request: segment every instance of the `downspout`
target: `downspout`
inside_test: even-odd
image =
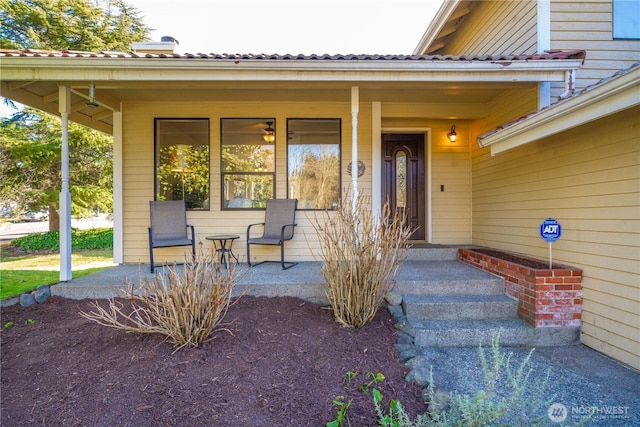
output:
[[[72,247],[71,243],[71,195],[69,189],[69,153],[68,130],[68,121],[71,99],[70,87],[66,86],[59,86],[59,111],[61,115],[62,132],[61,151],[61,190],[59,196],[59,216],[60,220],[59,224],[60,262],[60,273],[59,278],[61,282],[69,281],[72,277],[71,254]]]
[[[352,206],[353,213],[356,213],[358,194],[358,124],[359,102],[359,87],[354,85],[351,89],[351,104],[352,126],[352,166],[351,170],[352,182],[352,189],[353,193]]]
[[[538,53],[543,54],[551,49],[551,21],[550,0],[538,0],[537,3],[537,50]],[[539,98],[538,109],[546,107],[551,104],[551,82],[539,82]]]
[[[565,99],[570,97],[574,94],[575,90],[575,76],[576,70],[572,69],[565,72],[565,92],[559,96],[559,100]]]

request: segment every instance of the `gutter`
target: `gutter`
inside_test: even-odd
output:
[[[599,119],[623,110],[640,105],[640,97],[638,90],[640,83],[640,62],[635,65],[585,89],[570,97],[500,127],[477,137],[477,142],[480,147],[490,147],[492,156],[582,125],[591,121]]]
[[[309,61],[213,60],[196,60],[165,58],[157,62],[144,58],[58,58],[2,57],[2,78],[6,81],[82,80],[135,81],[184,80],[187,75],[189,80],[212,81],[257,81],[261,80],[276,81],[385,81],[396,82],[417,81],[445,82],[456,81],[511,81],[516,82],[565,81],[565,72],[580,68],[583,59],[539,59],[461,60],[457,61],[441,60],[376,61],[368,60]]]

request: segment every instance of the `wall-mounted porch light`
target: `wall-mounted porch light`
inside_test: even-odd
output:
[[[447,137],[451,143],[456,142],[457,134],[455,130],[455,126],[454,124],[451,128],[451,130],[447,135]]]
[[[90,83],[89,88],[89,100],[86,104],[87,106],[92,107],[100,107],[98,106],[100,105],[95,102],[95,87],[94,83]]]
[[[265,134],[263,136],[264,141],[269,143],[273,143],[275,140],[275,131],[271,126],[273,122],[269,121],[265,123],[269,126],[265,129],[264,130]]]

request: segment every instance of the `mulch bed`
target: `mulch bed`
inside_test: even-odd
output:
[[[357,330],[342,327],[334,320],[331,310],[294,298],[271,298],[244,296],[230,308],[225,321],[234,321],[230,327],[233,334],[217,331],[214,340],[198,348],[185,348],[176,352],[161,336],[133,334],[102,326],[81,317],[77,312],[90,310],[89,302],[51,298],[44,304],[26,308],[15,306],[1,309],[1,325],[14,324],[1,330],[1,425],[5,427],[27,425],[66,426],[322,426],[336,417],[336,409],[332,402],[338,396],[354,400],[348,412],[351,426],[377,426],[371,394],[358,391],[368,372],[382,372],[387,379],[375,386],[383,393],[386,406],[390,398],[399,399],[412,417],[426,410],[419,387],[404,381],[408,370],[399,360],[394,346],[396,339],[395,321],[386,309],[380,309],[372,324]],[[348,371],[360,373],[355,381],[347,382],[345,375]]]

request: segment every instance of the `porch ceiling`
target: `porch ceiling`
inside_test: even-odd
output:
[[[119,111],[123,102],[169,102],[246,101],[299,102],[312,100],[316,102],[350,102],[350,88],[354,85],[360,86],[360,102],[450,104],[454,105],[461,104],[485,105],[506,89],[532,87],[535,83],[491,82],[422,83],[364,82],[299,83],[283,82],[199,82],[185,81],[147,82],[123,82],[95,81],[95,101],[99,107],[87,106],[89,81],[76,82],[34,81],[26,82],[2,81],[0,95],[29,106],[58,115],[58,85],[67,85],[71,87],[71,120],[98,130],[111,134],[113,111]],[[433,118],[444,118],[449,116],[444,109],[440,109],[442,116]]]

